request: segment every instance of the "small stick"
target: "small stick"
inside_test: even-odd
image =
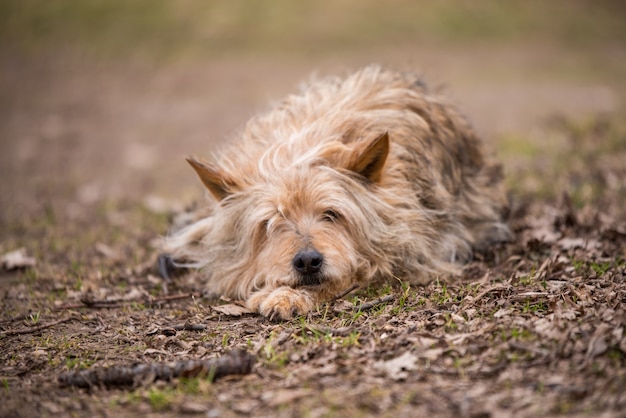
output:
[[[378,298],[368,302],[360,304],[360,305],[354,307],[355,312],[356,311],[362,311],[371,309],[376,306],[380,304],[386,303],[394,300],[395,299],[395,295],[386,295],[386,296]]]
[[[80,304],[66,304],[53,308],[53,310],[77,309],[81,308],[100,309],[110,309],[122,307],[134,302],[135,303],[144,303],[150,305],[155,305],[166,302],[200,296],[195,293],[184,293],[186,294],[169,295],[155,298],[133,299],[94,300],[90,300],[86,299],[81,301]]]
[[[207,326],[204,324],[190,324],[184,323],[186,324],[175,325],[171,327],[177,331],[187,330],[188,331],[201,331],[205,330]]]
[[[148,303],[154,304],[182,299],[190,298],[200,296],[194,293],[187,293],[185,294],[170,295],[159,297],[151,298]]]
[[[360,286],[357,284],[355,284],[350,287],[350,288],[339,294],[333,297],[331,301],[332,302],[336,301],[336,300],[344,298],[347,295],[358,288]]]
[[[243,350],[234,350],[219,358],[206,360],[185,360],[169,363],[142,363],[125,366],[114,366],[106,368],[96,368],[66,373],[59,375],[58,381],[61,386],[91,387],[96,386],[129,386],[134,387],[151,383],[156,380],[168,380],[179,377],[197,377],[206,376],[212,381],[228,375],[240,374],[241,375],[250,373],[256,358],[251,354]]]
[[[7,336],[20,335],[33,333],[55,326],[69,321],[75,318],[73,317],[66,318],[51,322],[52,323],[45,324],[30,328],[17,330],[10,330],[2,332],[0,335]]]

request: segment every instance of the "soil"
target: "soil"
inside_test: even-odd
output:
[[[349,54],[292,59],[286,56],[227,55],[211,60],[185,60],[163,64],[142,60],[85,62],[75,57],[4,57],[0,63],[0,208],[0,307],[0,416],[177,416],[183,414],[210,416],[553,416],[560,415],[621,417],[626,409],[626,164],[624,113],[623,48],[580,50],[534,45],[427,49],[411,46]],[[516,235],[515,240],[476,257],[458,278],[436,278],[425,288],[395,284],[381,288],[359,289],[292,321],[273,322],[241,310],[235,302],[204,299],[201,274],[191,271],[164,282],[156,268],[159,237],[167,233],[172,216],[202,195],[201,188],[182,158],[189,154],[207,155],[272,98],[280,98],[315,69],[321,74],[340,72],[374,60],[390,66],[422,68],[427,82],[443,83],[504,163],[513,204],[510,223]],[[255,358],[250,373],[172,377],[154,373],[138,373],[131,383],[93,379],[87,388],[67,384],[67,373],[117,367],[127,371],[137,365],[219,359],[234,350],[245,350]]]

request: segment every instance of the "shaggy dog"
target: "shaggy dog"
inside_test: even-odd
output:
[[[489,161],[482,152],[481,143],[465,119],[444,99],[426,87],[415,75],[369,66],[343,79],[331,78],[313,82],[296,95],[289,96],[269,112],[251,119],[238,139],[208,161],[188,157],[188,161],[212,196],[194,222],[165,239],[164,251],[178,264],[202,269],[209,292],[243,300],[248,308],[265,316],[284,319],[310,311],[320,301],[328,300],[356,285],[396,279],[422,284],[438,276],[457,273],[461,264],[471,259],[472,251],[509,238],[509,231],[503,220],[507,205],[500,167]]]

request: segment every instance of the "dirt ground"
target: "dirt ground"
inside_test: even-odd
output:
[[[626,46],[618,42],[586,47],[526,41],[502,44],[435,45],[396,43],[317,54],[231,53],[174,60],[90,58],[57,49],[36,55],[3,53],[0,61],[0,416],[212,416],[452,416],[483,417],[557,415],[623,417],[626,410],[626,121]],[[382,288],[360,289],[293,321],[273,322],[238,310],[231,301],[211,301],[202,297],[202,276],[192,271],[164,283],[155,269],[159,238],[166,234],[172,215],[203,195],[200,186],[183,159],[188,154],[206,155],[240,128],[248,117],[295,88],[307,75],[340,73],[371,62],[423,71],[426,82],[443,84],[504,164],[514,209],[510,221],[516,240],[477,257],[458,278],[436,279],[424,288],[395,284]],[[116,366],[220,358],[234,349],[244,349],[256,359],[250,374],[221,377],[185,377],[155,380],[155,374],[138,374],[131,385],[95,383],[86,388],[61,384],[59,375]]]

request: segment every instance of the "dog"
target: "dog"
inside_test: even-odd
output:
[[[462,265],[471,259],[473,252],[511,238],[505,221],[508,205],[501,168],[484,154],[481,143],[465,118],[441,95],[427,87],[416,74],[391,70],[371,65],[343,78],[333,77],[310,82],[297,94],[288,96],[268,112],[250,119],[236,141],[225,146],[209,161],[193,157],[186,159],[211,195],[192,223],[166,237],[163,250],[177,265],[201,269],[210,293],[244,301],[247,308],[271,319],[287,319],[310,312],[320,302],[327,301],[353,287],[395,279],[422,285],[437,277],[458,274]]]

